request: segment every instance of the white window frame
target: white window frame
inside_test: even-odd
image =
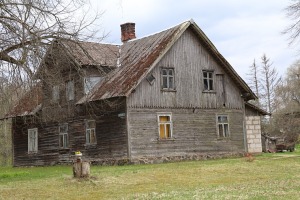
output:
[[[88,94],[95,86],[96,85],[102,80],[102,77],[98,76],[93,76],[89,77],[85,77],[84,80],[84,94]]]
[[[69,101],[74,100],[75,96],[75,87],[74,82],[75,81],[71,80],[67,82],[66,85],[66,97],[67,101]]]
[[[52,100],[56,102],[57,101],[59,100],[60,96],[60,90],[59,85],[54,85],[52,88]]]
[[[36,128],[30,128],[32,129],[28,129],[28,153],[36,153],[38,150],[38,129]]]
[[[225,114],[218,114],[216,118],[217,126],[217,133],[219,138],[229,138],[230,136],[230,127],[229,116]],[[228,122],[219,122],[219,117],[226,117],[227,121]],[[220,134],[220,124],[222,127],[222,134]],[[225,128],[227,124],[227,136],[226,133]]]
[[[69,143],[68,132],[68,123],[63,123],[65,124],[60,124],[58,128],[59,130],[59,148],[64,149],[68,148]],[[65,129],[67,130],[64,130],[60,127],[62,127],[65,126],[67,127]]]
[[[173,137],[173,126],[172,117],[172,113],[157,113],[158,130],[158,136],[159,140],[163,140],[172,139]],[[163,138],[161,137],[160,128],[161,125],[164,125],[164,131],[165,129],[164,133],[165,137]],[[166,132],[166,128],[167,130],[166,126],[169,125],[170,127],[170,137],[167,137]],[[169,121],[160,121],[160,117],[169,117]]]
[[[204,70],[202,71],[203,81],[203,85],[204,91],[214,91],[215,84],[214,75],[214,71],[212,70]],[[207,88],[205,88],[205,81],[207,81]],[[204,76],[204,73],[207,73],[207,77]],[[209,77],[209,74],[211,74],[211,77]],[[211,80],[211,85],[210,83]]]
[[[161,68],[161,86],[162,90],[170,91],[174,91],[175,89],[175,69],[173,68],[163,68],[165,67]],[[165,78],[167,82],[167,86],[165,88],[164,85],[164,80]],[[169,74],[169,71],[172,71],[172,75]],[[166,71],[166,73],[164,76],[164,71]],[[172,83],[172,87],[171,88],[170,83]],[[170,81],[170,79],[171,77],[172,78],[171,80],[173,81]]]
[[[85,134],[86,138],[86,145],[96,144],[97,142],[96,131],[96,121],[94,120],[86,120],[85,123],[86,130]],[[91,138],[91,134],[94,134],[95,141],[93,142],[90,141],[92,137]],[[94,122],[95,126],[95,127],[89,127],[89,123],[91,122]]]

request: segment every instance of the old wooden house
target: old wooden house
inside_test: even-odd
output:
[[[7,116],[13,118],[13,161],[15,166],[30,165],[48,165],[71,162],[75,151],[81,151],[84,159],[99,163],[111,164],[160,162],[167,160],[197,159],[241,154],[245,152],[261,152],[260,123],[259,116],[266,113],[247,102],[252,99],[256,99],[255,95],[233,68],[220,53],[194,21],[190,20],[158,33],[138,39],[135,38],[135,23],[128,23],[121,25],[122,44],[118,45],[86,42],[55,41],[49,49],[36,75],[37,84]]]

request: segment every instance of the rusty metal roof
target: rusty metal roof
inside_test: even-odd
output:
[[[188,26],[188,22],[186,22],[181,24],[174,27],[153,35],[139,39],[132,40],[125,43],[121,46],[120,60],[121,66],[113,72],[103,81],[98,84],[91,94],[83,98],[76,103],[78,104],[82,103],[86,101],[92,101],[115,97],[120,96],[128,96],[130,93],[146,75],[152,68],[154,63],[158,61],[158,58],[162,56],[167,50],[178,35],[184,26]]]
[[[190,27],[193,29],[200,39],[214,56],[224,69],[231,76],[243,93],[249,94],[246,100],[258,98],[256,96],[244,81],[235,71],[225,58],[220,54],[216,48],[204,33],[193,20],[189,20],[174,27],[153,35],[139,39],[135,39],[123,44],[121,47],[120,60],[121,66],[108,76],[105,81],[100,82],[90,94],[84,97],[76,103],[79,104],[89,101],[93,101],[115,97],[120,96],[128,96],[131,92],[141,81],[154,66],[167,51],[176,41],[186,29]]]
[[[11,111],[4,116],[4,118],[7,118],[20,116],[33,115],[37,113],[41,108],[42,102],[42,87],[39,85],[41,84],[38,84],[34,86],[22,97],[21,97],[17,104],[15,105]]]
[[[217,49],[193,20],[189,20],[169,29],[163,31],[143,38],[131,40],[121,45],[105,44],[86,42],[77,42],[65,41],[61,43],[65,48],[68,54],[73,57],[78,64],[84,66],[110,66],[115,68],[105,79],[99,82],[90,93],[79,100],[76,104],[81,104],[85,102],[94,101],[115,97],[124,96],[128,96],[155,66],[182,34],[185,31],[190,27],[195,31],[199,38],[225,70],[231,76],[243,93],[249,94],[246,100],[257,98],[250,88],[236,72],[223,56],[219,53]],[[41,107],[42,98],[39,86],[28,93],[20,102],[7,116],[19,116],[33,114]]]
[[[62,41],[61,43],[72,57],[76,60],[79,65],[86,65],[101,66],[105,66],[116,67],[119,48],[118,49],[118,45],[108,44],[97,43],[91,42],[86,42]]]

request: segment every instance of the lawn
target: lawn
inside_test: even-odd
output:
[[[245,158],[237,158],[188,162],[157,164],[153,165],[101,166],[91,166],[92,177],[87,180],[79,180],[72,178],[72,171],[71,166],[37,167],[21,168],[0,168],[0,199],[116,199],[230,199],[287,199],[291,200],[300,198],[300,150],[292,153],[288,152],[256,156],[254,161],[250,162]]]

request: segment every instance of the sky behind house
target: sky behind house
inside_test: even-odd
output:
[[[261,64],[261,56],[265,53],[270,60],[279,72],[283,76],[287,68],[300,56],[296,46],[292,47],[288,47],[288,36],[281,33],[291,22],[286,16],[284,9],[292,2],[288,0],[202,0],[187,0],[183,1],[175,0],[91,0],[92,8],[104,12],[100,20],[102,30],[109,34],[103,42],[120,44],[120,24],[127,22],[132,22],[136,23],[136,34],[137,38],[143,37],[166,29],[188,20],[193,19],[204,32],[220,52],[234,68],[242,78],[246,79],[246,75],[249,71],[249,67],[255,58],[257,64]]]

